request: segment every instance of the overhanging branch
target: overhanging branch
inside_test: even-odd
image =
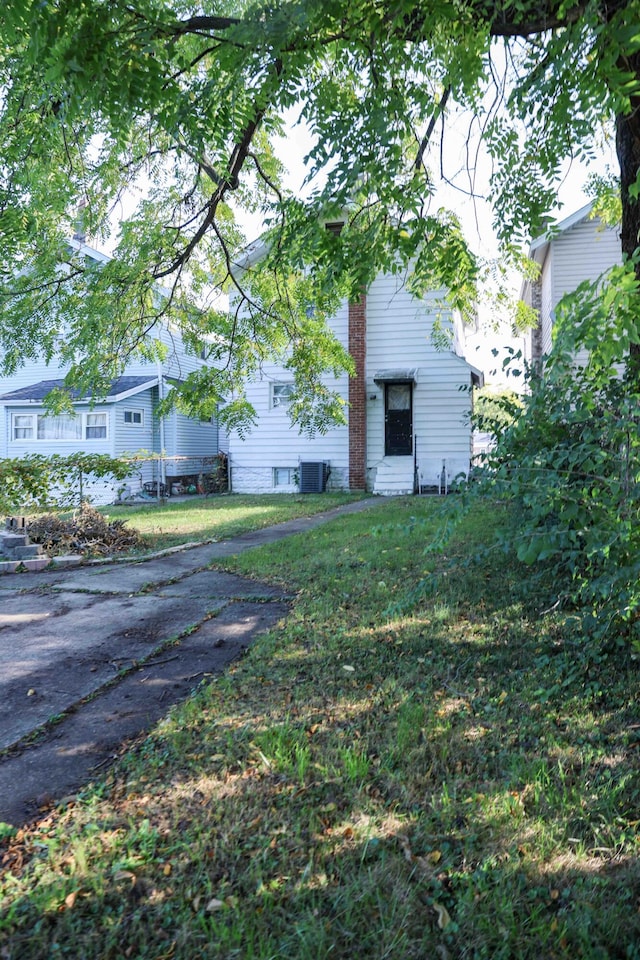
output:
[[[451,86],[446,87],[438,104],[432,116],[424,136],[421,141],[414,165],[415,169],[419,170],[423,163],[424,155],[427,148],[434,129],[438,119],[443,113],[446,107],[446,104],[451,91]]]

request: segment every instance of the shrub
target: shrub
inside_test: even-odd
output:
[[[61,507],[79,506],[85,499],[85,490],[88,480],[102,478],[122,480],[134,473],[136,468],[134,463],[106,455],[78,452],[67,456],[53,455],[49,457],[38,454],[29,455],[19,459],[0,459],[0,509],[5,512],[26,512],[30,510],[45,509],[53,505]]]
[[[602,640],[630,640],[640,646],[640,389],[638,372],[628,360],[630,344],[639,344],[638,284],[632,263],[611,270],[607,283],[584,283],[558,306],[553,351],[540,368],[527,370],[528,394],[524,395],[522,409],[512,423],[497,433],[496,447],[488,456],[476,491],[497,493],[512,505],[511,522],[503,531],[502,542],[506,549],[513,549],[524,564],[541,566],[553,577],[559,600],[572,610],[584,634]],[[589,360],[582,366],[575,361],[581,349],[589,350]]]

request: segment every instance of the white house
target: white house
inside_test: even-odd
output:
[[[381,494],[397,494],[429,489],[444,489],[458,476],[469,472],[471,453],[471,429],[469,421],[472,383],[480,383],[483,375],[464,360],[461,354],[461,325],[443,305],[437,293],[418,300],[409,293],[401,277],[380,274],[357,304],[344,302],[332,322],[332,330],[355,361],[356,377],[343,376],[331,384],[347,402],[348,425],[332,427],[326,434],[309,438],[301,435],[287,417],[287,398],[292,386],[291,373],[275,364],[264,368],[262,378],[248,383],[247,394],[257,413],[257,425],[244,439],[232,432],[229,438],[230,485],[234,492],[284,492],[335,489],[367,490]],[[439,329],[450,333],[450,349],[435,344],[434,332]]]
[[[526,359],[535,363],[551,351],[555,307],[564,295],[573,291],[584,281],[592,281],[621,261],[620,229],[604,226],[598,218],[591,218],[593,204],[589,203],[553,227],[552,231],[534,240],[530,247],[529,256],[540,266],[540,274],[535,281],[525,281],[520,297],[537,311],[540,321],[525,342]],[[587,359],[587,355],[585,351],[575,358],[581,366]]]
[[[80,451],[117,457],[142,451],[157,455],[158,459],[141,463],[132,479],[127,482],[133,492],[145,482],[165,482],[170,489],[172,480],[201,473],[220,450],[217,422],[193,420],[175,409],[161,419],[156,412],[159,401],[173,383],[203,365],[203,361],[187,351],[178,332],[165,327],[156,333],[168,347],[166,359],[157,363],[138,358],[129,362],[121,377],[114,381],[105,396],[91,399],[72,391],[74,415],[51,416],[44,408],[44,398],[53,389],[62,387],[66,370],[54,361],[30,361],[9,376],[0,377],[0,458],[19,458],[34,453],[67,455]],[[116,497],[118,485],[99,482],[87,493],[98,502],[111,502]],[[83,243],[81,252],[102,261],[104,256]]]

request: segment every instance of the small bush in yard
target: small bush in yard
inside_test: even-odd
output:
[[[30,521],[28,530],[31,541],[41,545],[49,554],[79,553],[102,556],[116,552],[130,550],[141,545],[141,538],[138,532],[127,528],[125,520],[110,520],[85,502],[71,519],[63,519],[54,514],[43,515]]]

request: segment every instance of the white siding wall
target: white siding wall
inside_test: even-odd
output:
[[[331,468],[330,487],[348,487],[348,427],[336,427],[331,429],[324,435],[311,438],[301,436],[297,426],[291,426],[285,406],[271,407],[271,383],[291,382],[293,378],[290,372],[275,364],[264,365],[263,378],[247,385],[247,397],[254,406],[258,419],[257,424],[243,441],[234,431],[229,436],[229,451],[232,488],[234,492],[286,492],[296,490],[297,486],[285,487],[274,487],[273,470],[277,467],[297,468],[300,461],[328,461]],[[332,324],[335,335],[346,346],[348,342],[348,311],[345,303]],[[348,378],[344,376],[330,382],[346,399],[348,395]]]
[[[157,388],[151,388],[122,401],[113,406],[114,455],[118,457],[143,451],[150,452],[154,450],[154,398],[157,393]],[[141,489],[142,483],[151,480],[154,476],[152,464],[140,463],[135,473],[124,482],[128,488],[128,492],[134,492]],[[125,411],[136,411],[142,414],[143,421],[141,425],[125,423],[124,418]]]
[[[169,477],[176,477],[197,474],[203,471],[208,472],[207,465],[202,458],[213,458],[218,452],[218,429],[216,423],[202,422],[188,417],[174,409],[165,420],[165,434],[166,472]]]
[[[554,253],[552,276],[553,276],[552,298],[554,307],[564,294],[575,289],[582,281],[595,279],[602,273],[621,261],[620,236],[618,228],[605,228],[596,220],[585,219],[557,236],[552,242]]]
[[[451,316],[444,311],[439,295],[435,293],[421,301],[416,301],[402,286],[401,278],[381,276],[372,284],[367,297],[367,396],[376,395],[376,401],[368,400],[368,436],[367,465],[371,486],[377,469],[384,457],[384,386],[373,381],[376,371],[391,368],[417,368],[417,380],[413,393],[413,425],[420,471],[424,485],[437,484],[444,459],[450,479],[469,470],[471,436],[468,418],[470,406],[470,371],[466,363],[451,351],[439,349],[431,342],[434,322],[438,319],[444,328],[451,328]]]
[[[553,255],[553,248],[550,247],[542,268],[541,281],[541,313],[540,317],[541,329],[541,343],[543,355],[549,354],[552,346],[552,310],[553,306],[552,291]]]
[[[115,456],[120,456],[124,453],[135,453],[141,450],[151,451],[153,447],[153,413],[152,390],[148,389],[116,404],[113,409],[113,429],[114,451]],[[142,414],[142,424],[133,424],[125,423],[124,418],[125,411],[134,411]]]
[[[414,432],[418,438],[418,450],[424,485],[436,485],[445,459],[449,480],[470,468],[471,434],[468,421],[470,373],[468,365],[451,351],[438,349],[431,341],[434,320],[439,317],[444,327],[451,327],[451,314],[441,314],[441,304],[437,294],[418,302],[404,289],[401,279],[383,275],[373,283],[367,295],[367,364],[366,368],[367,420],[367,486],[373,488],[378,467],[384,460],[384,387],[373,380],[376,371],[393,368],[417,369],[417,384],[414,389]],[[263,379],[249,385],[248,396],[258,415],[257,425],[243,441],[233,432],[230,438],[230,460],[233,492],[263,492],[287,489],[273,486],[274,467],[297,467],[300,460],[326,460],[331,466],[330,487],[349,488],[348,427],[333,428],[326,435],[308,439],[300,436],[297,429],[290,426],[285,407],[270,407],[271,382],[285,382],[292,379],[280,366],[265,367]],[[348,345],[348,309],[345,302],[332,326],[342,343]],[[343,377],[332,383],[346,400],[348,396],[348,377]],[[409,487],[413,485],[412,461],[409,465]]]
[[[97,450],[113,455],[142,449],[160,451],[157,423],[153,424],[157,394],[156,390],[136,395],[121,402],[116,408],[115,418],[111,425],[109,448]],[[202,423],[175,412],[166,420],[165,447],[169,455],[212,456],[218,452],[217,425]],[[63,378],[67,370],[54,360],[48,364],[41,358],[19,369],[11,376],[0,378],[0,395],[41,382],[39,381]],[[168,354],[162,368],[166,376],[182,378],[204,365],[200,358],[187,353],[180,335],[163,327],[158,336],[168,346]],[[10,427],[10,408],[6,408],[3,425],[3,408],[0,404],[0,457],[23,455],[17,444],[9,443]],[[128,376],[148,376],[152,378],[158,374],[158,364],[133,357],[123,373]],[[143,410],[144,427],[124,424],[124,409]],[[143,480],[151,479],[149,466],[143,469]],[[92,451],[96,447],[83,442],[82,450]],[[39,446],[41,452],[49,453],[55,450],[44,450]]]
[[[44,414],[44,407],[35,404],[20,406],[7,407],[7,455],[12,458],[19,458],[29,454],[39,453],[48,456],[54,454],[66,456],[81,450],[88,453],[103,454],[113,456],[113,409],[111,405],[99,405],[91,409],[86,405],[79,405],[75,408],[79,414],[84,412],[107,413],[107,438],[96,440],[12,440],[11,425],[12,416],[16,414]]]
[[[68,368],[61,366],[54,357],[48,365],[42,356],[36,360],[30,361],[24,366],[18,368],[12,376],[0,377],[0,395],[35,384],[43,380],[60,379],[64,377]],[[162,366],[166,375],[181,378],[204,365],[198,357],[187,354],[182,339],[178,334],[163,328],[154,335],[168,347],[168,355]],[[128,376],[147,376],[151,378],[157,375],[158,369],[157,363],[133,356],[129,361],[124,372]]]
[[[594,280],[621,260],[620,238],[619,229],[605,228],[596,220],[584,219],[552,240],[553,260],[550,272],[552,310],[566,293],[575,290],[580,283],[586,280]],[[577,357],[578,363],[585,364],[588,358],[587,352],[583,351]]]
[[[61,366],[54,358],[48,365],[41,356],[38,360],[30,361],[24,366],[17,369],[15,373],[10,376],[0,377],[0,394],[4,394],[30,386],[44,380],[62,379],[66,375],[68,368]],[[149,376],[150,379],[157,375],[157,365],[146,361],[133,359],[126,365],[125,376]]]
[[[165,445],[167,456],[215,456],[218,452],[218,432],[216,423],[200,421],[186,416],[175,409],[165,421]]]
[[[99,440],[56,441],[52,440],[12,440],[12,416],[16,414],[38,414],[43,412],[44,407],[36,405],[6,407],[5,429],[3,433],[4,449],[0,449],[0,456],[18,459],[32,454],[68,456],[81,451],[88,454],[102,454],[115,457],[115,416],[117,408],[113,405],[101,405],[91,408],[87,405],[79,405],[76,409],[79,415],[83,412],[98,412],[107,414],[107,438]],[[94,503],[103,504],[113,502],[123,482],[114,480],[85,477],[83,487],[83,496]]]

